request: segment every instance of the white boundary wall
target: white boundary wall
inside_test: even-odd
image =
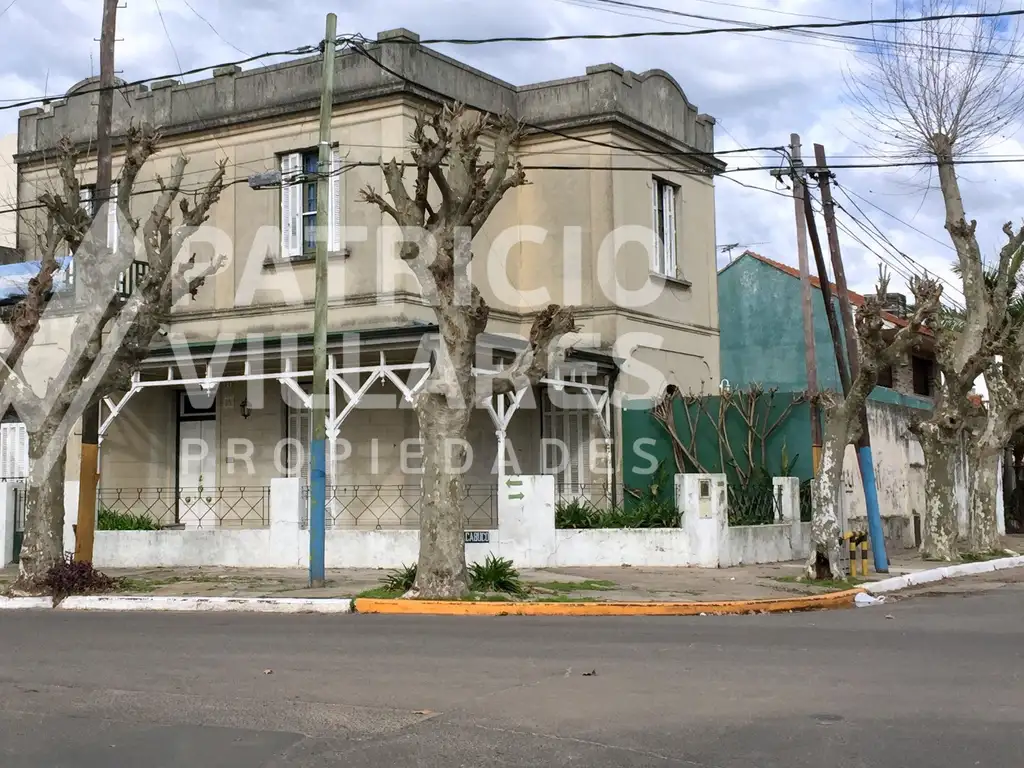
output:
[[[506,476],[499,491],[499,528],[489,532],[490,544],[467,543],[467,562],[480,562],[489,554],[509,558],[519,567],[619,566],[692,566],[714,568],[745,564],[781,562],[804,558],[809,538],[809,524],[799,523],[799,481],[795,478],[775,478],[774,483],[782,519],[774,525],[730,527],[727,522],[727,497],[724,475],[676,475],[676,496],[682,516],[681,528],[649,529],[556,530],[555,525],[555,489],[553,476]],[[115,568],[164,567],[242,567],[293,568],[308,567],[309,535],[300,525],[302,496],[299,479],[272,479],[270,494],[270,526],[261,530],[234,530],[96,531],[94,561],[98,567]],[[417,561],[419,531],[331,529],[326,533],[326,563],[328,568],[391,568]],[[66,483],[65,549],[73,549],[74,535],[71,524],[77,512],[77,483]]]

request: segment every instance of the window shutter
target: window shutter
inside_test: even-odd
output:
[[[108,203],[107,218],[108,216],[107,231],[107,246],[112,252],[116,249],[118,237],[117,200],[116,194],[112,194]]]
[[[664,267],[664,274],[669,277],[675,278],[677,274],[676,254],[677,238],[675,208],[675,188],[667,184],[664,187],[664,199],[665,233],[664,246],[665,250]]]
[[[24,424],[14,422],[0,425],[0,473],[4,479],[28,477],[28,449],[27,430]]]
[[[29,464],[28,441],[27,427],[22,423],[15,424],[16,444],[16,452],[17,462],[15,468],[18,477],[27,478],[29,474]]]
[[[339,150],[335,147],[331,153],[330,170],[331,174],[329,188],[329,252],[338,253],[342,250],[342,243],[341,232],[343,224],[343,177],[341,173],[341,160]]]
[[[290,447],[292,459],[289,463],[289,476],[300,478],[302,486],[308,486],[309,482],[310,440],[311,436],[310,415],[307,408],[290,408],[288,410],[288,439],[298,442],[301,447],[296,457],[294,444]]]
[[[653,223],[652,230],[653,238],[651,254],[651,272],[659,272],[661,245],[660,234],[659,198],[660,190],[660,186],[657,179],[652,179],[652,217]]]
[[[14,477],[14,451],[13,447],[14,439],[14,432],[12,424],[3,424],[0,428],[0,472],[5,480]]]
[[[301,255],[301,185],[293,183],[301,171],[301,155],[293,153],[281,157],[282,186],[281,191],[281,253],[282,257],[292,258]]]

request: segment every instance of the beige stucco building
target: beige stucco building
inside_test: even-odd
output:
[[[619,407],[631,398],[654,397],[667,382],[688,391],[717,386],[719,368],[713,177],[724,165],[712,155],[714,119],[699,113],[673,78],[659,69],[636,75],[611,64],[595,66],[579,77],[516,87],[419,45],[413,32],[382,32],[366,52],[344,51],[336,57],[329,234],[329,347],[335,361],[334,458],[328,469],[339,500],[377,494],[373,513],[345,501],[345,521],[362,525],[406,524],[404,500],[417,485],[416,419],[392,376],[414,388],[436,345],[435,317],[409,271],[387,246],[391,222],[358,197],[365,186],[383,189],[380,160],[409,159],[409,139],[418,110],[436,108],[445,97],[494,114],[508,113],[526,124],[525,136],[515,148],[531,183],[507,194],[474,242],[473,278],[493,310],[479,368],[496,369],[520,348],[537,309],[551,302],[577,305],[581,331],[564,366],[549,378],[589,385],[591,390],[549,383],[523,395],[521,404],[495,403],[475,414],[469,482],[483,497],[500,472],[555,472],[566,487],[617,485],[624,449],[616,444],[613,461],[603,462],[606,434],[615,445]],[[148,509],[162,521],[209,525],[208,488],[266,488],[271,478],[306,471],[297,457],[309,444],[309,420],[303,394],[310,389],[313,274],[310,227],[315,225],[313,188],[300,177],[317,145],[319,61],[316,57],[248,71],[225,66],[197,83],[156,82],[115,99],[114,134],[120,137],[131,121],[145,121],[162,129],[160,151],[141,175],[131,208],[143,217],[156,197],[156,179],[181,152],[190,158],[183,187],[200,188],[218,162],[226,162],[228,184],[202,236],[189,246],[199,259],[227,255],[227,263],[196,295],[178,306],[130,398],[110,422],[101,447],[103,502]],[[19,201],[32,200],[52,184],[53,147],[65,135],[85,152],[80,175],[87,186],[95,181],[95,80],[72,87],[64,100],[20,113],[18,144]],[[210,502],[225,525],[234,520],[229,498],[256,498],[232,489]],[[283,170],[285,186],[256,189],[247,182],[254,173]],[[496,462],[501,431],[507,439],[507,466]],[[247,522],[259,517],[248,500],[239,503]],[[573,407],[558,407],[564,393],[576,394]],[[73,447],[67,473],[78,476]],[[562,441],[564,447],[543,446],[543,439]],[[121,163],[115,138],[114,175]],[[213,393],[203,401],[203,379]]]

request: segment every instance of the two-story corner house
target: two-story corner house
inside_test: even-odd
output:
[[[329,230],[330,455],[327,473],[334,488],[332,523],[351,526],[416,526],[418,431],[415,415],[404,397],[424,376],[437,342],[436,320],[410,272],[401,268],[387,233],[392,222],[358,197],[365,186],[384,189],[379,161],[408,159],[415,115],[452,99],[477,110],[510,115],[528,126],[515,150],[531,182],[505,196],[473,243],[473,277],[492,309],[479,368],[496,371],[521,348],[535,312],[548,303],[575,304],[581,331],[566,360],[537,390],[491,402],[473,415],[467,518],[493,513],[497,478],[502,472],[551,473],[571,489],[617,486],[624,451],[615,443],[623,399],[656,395],[663,379],[687,390],[719,380],[713,176],[725,166],[713,156],[713,119],[698,112],[672,77],[660,70],[636,74],[606,63],[577,77],[516,87],[418,44],[418,36],[402,29],[382,33],[366,52],[340,51],[335,64]],[[320,61],[315,57],[258,69],[220,68],[208,79],[186,83],[160,80],[114,100],[115,176],[120,168],[118,137],[132,121],[151,123],[162,131],[161,149],[141,178],[132,212],[144,216],[155,197],[153,181],[180,152],[189,156],[185,188],[201,187],[220,160],[226,160],[228,183],[209,221],[210,238],[191,244],[198,258],[227,254],[229,262],[193,298],[181,302],[130,392],[110,398],[103,410],[101,505],[127,507],[184,526],[266,525],[262,492],[274,477],[306,475],[311,377],[316,186],[304,172],[315,171]],[[20,113],[18,159],[20,200],[33,200],[52,183],[54,147],[66,135],[85,153],[82,183],[95,182],[95,81],[80,82],[60,102]],[[282,188],[254,188],[248,178],[277,168],[284,174]],[[72,454],[67,475],[76,477],[78,463]]]

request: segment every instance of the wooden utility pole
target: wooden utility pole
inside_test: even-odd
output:
[[[311,417],[312,427],[310,478],[311,482],[309,527],[310,539],[309,566],[309,580],[311,588],[323,587],[325,578],[326,466],[327,371],[327,266],[329,227],[329,178],[331,162],[331,123],[333,107],[333,86],[335,61],[336,15],[330,12],[327,16],[323,55],[318,158],[314,317],[313,324],[313,344],[314,364]]]
[[[813,473],[817,474],[820,461],[822,441],[821,420],[816,400],[813,396],[818,393],[812,295],[807,247],[807,229],[805,207],[804,167],[801,158],[801,148],[800,135],[793,133],[791,137],[790,151],[792,158],[792,171],[794,206],[797,234],[798,265],[800,270],[801,292],[806,379],[808,393],[812,396],[811,413],[811,428]]]
[[[849,369],[848,382],[844,382],[844,394],[848,392],[850,384],[856,377],[859,369],[858,342],[841,253],[835,214],[835,205],[832,195],[827,159],[823,145],[815,144],[815,172],[819,185],[830,252],[844,330],[846,353]],[[856,449],[866,503],[868,524],[875,570],[880,573],[887,573],[889,569],[881,518],[866,409],[866,405],[860,412],[860,435],[856,444]],[[838,337],[833,329],[833,337],[838,346]]]
[[[115,75],[114,70],[117,0],[104,0],[100,44],[100,89],[98,97],[97,136],[97,173],[95,191],[93,197],[93,226],[100,225],[106,232],[112,181],[111,130]],[[87,407],[82,418],[80,477],[74,559],[80,562],[92,562],[95,533],[97,491],[99,483],[98,448],[99,436],[99,402]],[[115,242],[109,258],[117,259]]]

